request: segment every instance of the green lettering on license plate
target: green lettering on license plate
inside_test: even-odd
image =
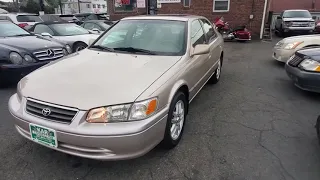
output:
[[[37,125],[33,124],[29,124],[29,126],[31,138],[34,141],[45,145],[53,147],[57,147],[58,145],[56,135],[56,131],[52,129]]]

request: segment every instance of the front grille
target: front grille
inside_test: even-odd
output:
[[[309,22],[293,22],[292,25],[292,27],[309,27]]]
[[[54,105],[38,101],[34,100],[28,99],[26,103],[26,112],[32,115],[43,118],[48,120],[60,122],[65,123],[71,123],[71,122],[77,113],[79,111],[76,109]],[[50,113],[47,112],[50,111]]]
[[[60,58],[64,56],[64,53],[62,48],[52,48],[54,49],[49,49],[35,52],[33,53],[38,60],[41,61],[54,60]]]
[[[290,66],[297,67],[303,60],[304,59],[296,55],[292,58],[294,59],[291,59],[288,63]]]

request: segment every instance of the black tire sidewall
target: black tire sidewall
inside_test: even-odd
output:
[[[187,109],[187,103],[186,96],[183,92],[179,91],[180,92],[177,92],[171,102],[168,114],[165,133],[164,137],[163,144],[166,148],[171,148],[177,145],[181,139],[181,138],[183,134],[186,121]],[[171,120],[172,120],[174,109],[175,111],[175,107],[176,103],[180,100],[182,100],[184,104],[184,121],[181,132],[179,136],[176,140],[173,140],[171,136],[171,132],[170,130],[172,126]]]
[[[77,48],[81,46],[85,47],[86,49],[87,45],[85,43],[79,42],[75,44],[73,48],[73,51],[76,52],[77,52]]]

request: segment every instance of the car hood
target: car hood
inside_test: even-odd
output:
[[[311,18],[283,18],[283,21],[305,21],[314,22],[315,20]]]
[[[304,42],[312,40],[313,41],[318,40],[320,44],[320,35],[303,35],[301,36],[295,36],[286,38],[282,40],[282,42],[287,43],[295,42],[304,41]]]
[[[92,108],[110,105],[133,102],[151,85],[163,74],[182,58],[179,56],[159,56],[137,55],[115,53],[103,52],[86,49],[77,54],[65,59],[53,62],[31,73],[21,80],[19,90],[24,97],[30,97],[38,100],[66,106],[78,108],[84,110],[88,110]]]
[[[96,39],[101,35],[97,34],[85,34],[83,35],[67,36],[54,36],[55,39],[57,39],[61,41],[68,42],[72,42],[81,41],[87,44],[88,46],[90,39]]]
[[[23,37],[12,37],[0,38],[0,44],[3,44],[7,46],[10,46],[17,49],[31,50],[32,51],[45,48],[46,47],[62,47],[62,44],[60,44],[54,41],[38,36],[25,36]]]
[[[298,53],[304,56],[307,56],[314,60],[316,60],[320,62],[320,48],[309,48],[311,49],[306,49],[300,50],[296,53]]]

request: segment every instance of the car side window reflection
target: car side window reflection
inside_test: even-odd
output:
[[[210,44],[217,36],[217,35],[214,30],[213,26],[205,19],[201,19],[201,21],[203,25],[203,29],[204,29],[207,40],[207,43]]]
[[[198,21],[200,20],[194,20],[191,25],[191,32],[190,30],[191,36],[191,43],[193,47],[194,47],[199,44],[205,44],[206,42],[205,35],[202,27],[200,22]]]
[[[34,33],[40,34],[43,33],[49,33],[50,35],[54,35],[54,33],[47,25],[39,24],[37,25],[36,25],[34,29]]]

